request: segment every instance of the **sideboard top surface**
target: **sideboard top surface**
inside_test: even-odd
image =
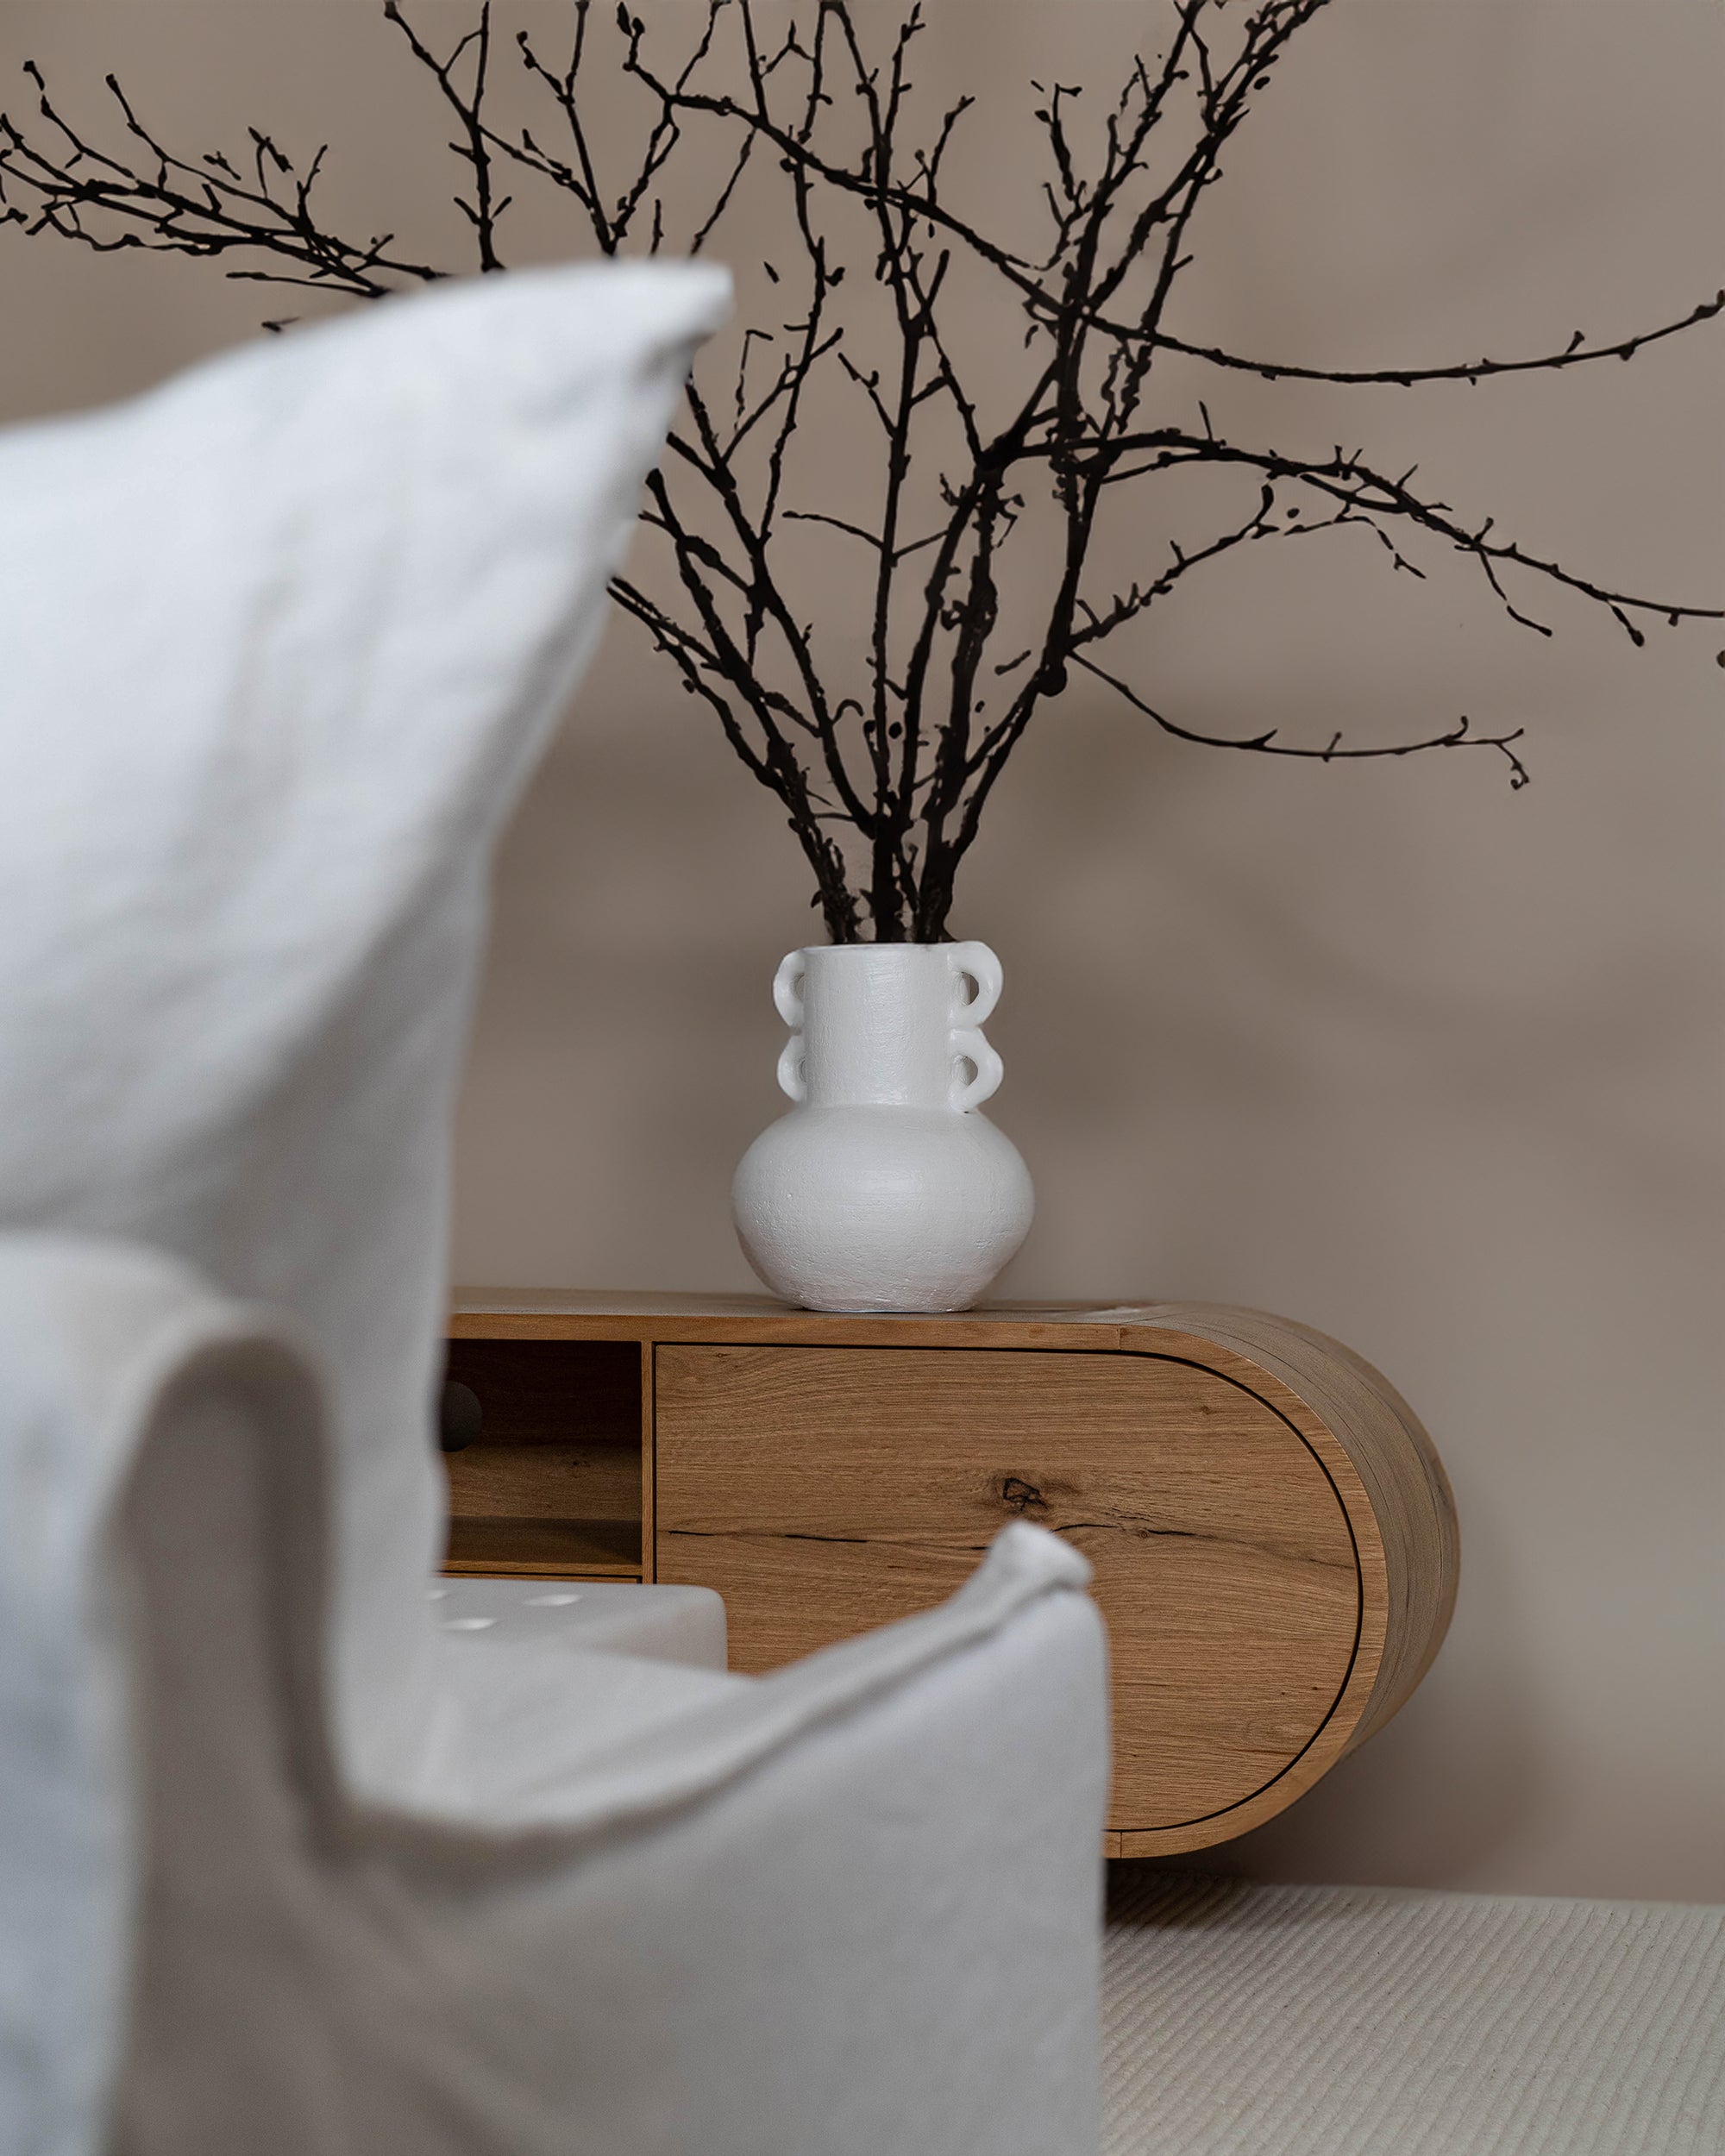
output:
[[[453,1337],[606,1337],[699,1340],[750,1339],[844,1344],[1012,1345],[1037,1347],[1119,1348],[1132,1326],[1166,1330],[1189,1306],[1149,1302],[1032,1301],[988,1303],[952,1313],[825,1313],[798,1308],[767,1295],[458,1287],[451,1295],[449,1328]]]
[[[460,1286],[452,1290],[451,1310],[455,1314],[531,1313],[578,1317],[629,1316],[781,1318],[852,1316],[878,1318],[895,1323],[922,1324],[965,1319],[1130,1322],[1166,1306],[1150,1301],[1100,1303],[1091,1300],[983,1302],[954,1313],[815,1313],[762,1294],[703,1294],[663,1290],[602,1291]]]

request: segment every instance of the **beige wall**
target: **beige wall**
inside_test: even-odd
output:
[[[1213,580],[1170,620],[1154,653],[1157,687],[1201,724],[1305,729],[1508,717],[1527,723],[1534,784],[1512,797],[1486,755],[1349,769],[1270,766],[1170,744],[1082,689],[1046,720],[999,797],[953,925],[1002,952],[1010,985],[994,1034],[1010,1074],[996,1111],[1037,1175],[1041,1217],[1005,1288],[1022,1295],[1216,1296],[1285,1311],[1335,1332],[1382,1363],[1424,1412],[1450,1466],[1465,1522],[1465,1580],[1452,1635],[1430,1680],[1394,1726],[1289,1814],[1227,1853],[1266,1876],[1725,1899],[1725,1607],[1717,1339],[1724,1255],[1721,637],[1672,633],[1643,655],[1576,609],[1552,646],[1500,622],[1458,571],[1414,589],[1383,575],[1369,546],[1314,546]],[[1382,363],[1545,348],[1578,327],[1615,335],[1681,311],[1716,284],[1723,16],[1707,0],[1345,0],[1308,39],[1216,196],[1185,322],[1236,347],[1316,361]],[[775,812],[619,627],[510,837],[461,1129],[456,1269],[498,1283],[745,1285],[725,1216],[731,1164],[775,1108],[771,966],[812,931],[800,862]],[[1717,331],[1571,376],[1467,391],[1231,390],[1230,423],[1322,448],[1346,436],[1605,579],[1703,601],[1725,590]],[[0,23],[0,82],[32,51],[85,91],[117,60],[173,126],[253,115],[302,135],[427,136],[367,6],[14,0]],[[196,264],[105,260],[0,233],[0,415],[22,417],[125,391],[248,329],[257,300]],[[1136,19],[1120,0],[938,0],[942,74],[986,60],[1003,87],[1055,57],[1069,79]],[[338,172],[338,192],[406,232],[426,229],[427,159],[377,141]]]

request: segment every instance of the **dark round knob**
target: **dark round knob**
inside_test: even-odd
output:
[[[439,1414],[439,1444],[442,1453],[458,1452],[474,1442],[482,1435],[483,1413],[480,1399],[471,1388],[456,1381],[445,1382],[442,1389]]]

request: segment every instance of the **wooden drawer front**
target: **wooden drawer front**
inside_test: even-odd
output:
[[[756,1672],[934,1603],[957,1588],[1004,1522],[1020,1515],[1063,1534],[1090,1557],[1113,1651],[1115,1769],[1111,1827],[1136,1830],[1182,1826],[1239,1806],[1288,1769],[1333,1713],[1355,1654],[1362,1601],[1352,1535],[1329,1476],[1290,1424],[1239,1384],[1185,1362],[1134,1353],[660,1344],[656,1351],[657,1577],[713,1586],[727,1601],[732,1666]]]

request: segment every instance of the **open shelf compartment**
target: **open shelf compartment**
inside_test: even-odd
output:
[[[443,1570],[449,1574],[638,1580],[643,1577],[643,1357],[636,1342],[456,1338],[449,1343],[446,1380],[470,1389],[480,1403],[480,1432],[459,1451],[443,1454],[449,1482],[450,1532]]]

